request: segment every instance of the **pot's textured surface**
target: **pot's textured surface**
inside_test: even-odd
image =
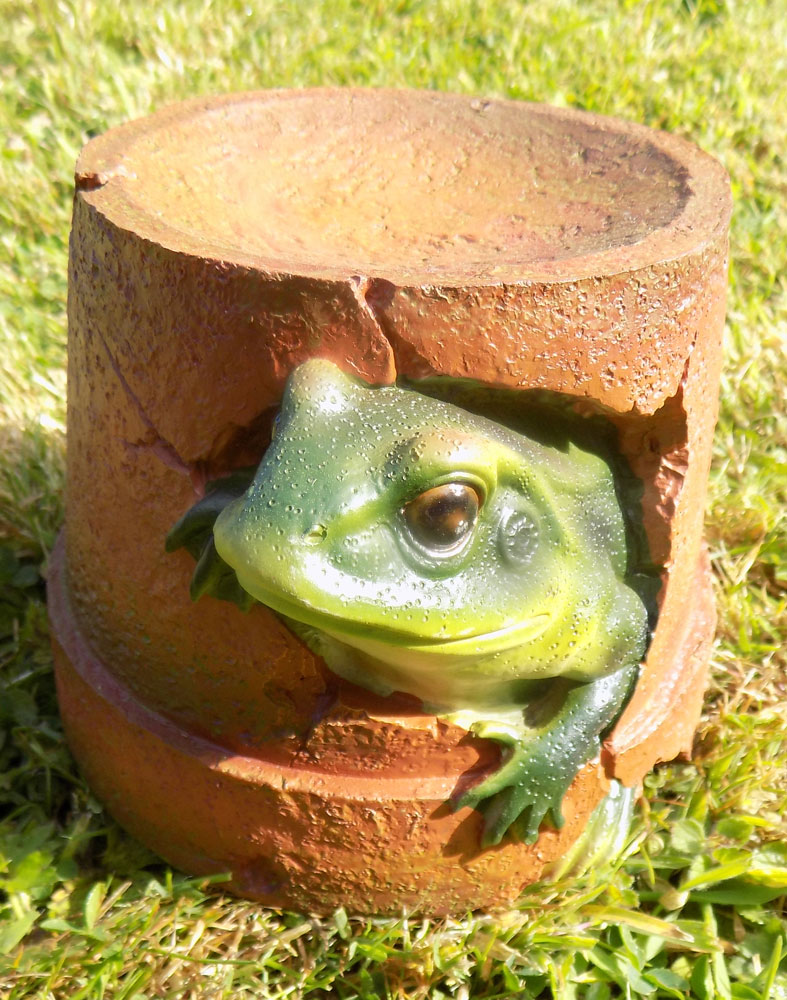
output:
[[[689,750],[699,713],[714,618],[701,531],[718,388],[730,197],[724,169],[685,141],[638,126],[573,111],[431,93],[317,90],[238,95],[181,104],[92,140],[77,163],[69,297],[69,431],[66,529],[53,561],[50,594],[61,705],[70,743],[98,794],[125,826],[174,863],[197,872],[232,871],[234,888],[270,904],[319,910],[455,912],[509,902],[575,839],[612,777],[634,786],[655,763]],[[213,477],[260,460],[288,373],[315,355],[378,384],[436,374],[476,378],[492,386],[547,389],[574,396],[586,413],[603,413],[618,427],[620,449],[643,484],[643,521],[653,559],[663,566],[658,622],[637,689],[595,764],[584,768],[566,797],[564,829],[543,831],[536,844],[479,848],[480,816],[468,809],[453,814],[445,803],[458,784],[495,766],[497,747],[420,711],[413,699],[381,699],[338,680],[263,606],[245,615],[227,602],[188,599],[191,557],[163,549],[168,530]]]

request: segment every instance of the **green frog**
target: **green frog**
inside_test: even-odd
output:
[[[198,560],[192,583],[192,598],[208,593],[247,608],[256,601],[270,607],[340,676],[377,693],[405,692],[419,699],[425,709],[503,747],[500,766],[482,781],[455,794],[452,807],[477,806],[484,814],[484,845],[498,844],[508,831],[532,844],[544,819],[562,826],[561,800],[580,768],[599,754],[601,737],[617,719],[635,682],[649,639],[649,615],[632,528],[611,457],[575,441],[558,414],[543,409],[531,435],[442,398],[438,389],[369,385],[320,358],[302,363],[290,376],[269,446],[256,470],[241,470],[217,483],[169,532],[167,548],[187,547]]]

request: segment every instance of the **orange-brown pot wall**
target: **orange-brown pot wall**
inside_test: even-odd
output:
[[[675,137],[579,112],[418,92],[306,91],[242,95],[187,102],[89,142],[78,163],[70,265],[68,494],[64,541],[54,560],[51,600],[62,708],[71,744],[94,786],[123,824],[173,862],[196,871],[232,870],[236,888],[269,903],[321,909],[457,911],[509,901],[576,837],[611,776],[635,785],[652,765],[689,749],[703,690],[714,619],[701,532],[718,386],[730,203],[726,176],[716,162]],[[644,485],[643,511],[652,555],[664,568],[658,624],[636,692],[596,765],[588,765],[569,792],[564,831],[543,833],[538,843],[479,852],[475,813],[452,814],[442,805],[463,774],[494,765],[498,751],[398,698],[382,700],[337,681],[263,606],[247,614],[216,600],[189,601],[190,556],[164,551],[165,534],[213,476],[260,458],[287,375],[313,355],[325,357],[375,383],[438,374],[473,377],[493,386],[558,390],[609,416],[619,429],[621,448]]]

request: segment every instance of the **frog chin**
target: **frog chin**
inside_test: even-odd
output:
[[[450,664],[451,669],[422,647],[397,647],[368,640],[360,643],[346,633],[334,633],[310,629],[290,620],[288,624],[314,652],[321,656],[333,672],[359,686],[385,697],[396,692],[413,695],[421,701],[424,711],[437,715],[472,709],[483,711],[485,719],[491,712],[510,711],[512,705],[523,705],[534,691],[541,691],[541,678],[511,676],[505,671],[506,652],[466,656]]]

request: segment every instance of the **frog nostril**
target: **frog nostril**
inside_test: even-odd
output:
[[[327,535],[327,529],[323,524],[315,523],[304,533],[304,540],[310,544],[316,544],[325,539]]]

